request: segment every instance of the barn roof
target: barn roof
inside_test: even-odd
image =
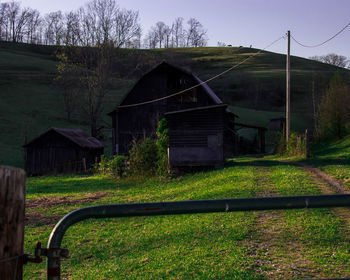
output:
[[[115,111],[119,106],[123,105],[123,103],[126,98],[129,94],[129,93],[133,91],[136,86],[140,81],[144,79],[150,74],[157,69],[161,67],[167,67],[175,69],[179,71],[184,72],[193,77],[194,80],[197,81],[204,90],[204,92],[208,94],[209,97],[213,100],[215,104],[223,104],[223,103],[220,98],[216,95],[212,89],[198,77],[196,75],[189,71],[169,63],[165,61],[164,61],[157,65],[141,77],[129,91],[124,96],[120,102],[113,111],[108,114],[109,115],[111,115],[114,110]],[[226,110],[229,112],[229,109]]]
[[[54,131],[73,142],[79,146],[83,148],[95,148],[95,149],[104,147],[104,144],[100,141],[93,137],[89,135],[80,129],[76,129],[62,128],[51,127],[51,128],[31,141],[27,143],[27,144],[23,146],[26,147],[35,142],[51,131]]]

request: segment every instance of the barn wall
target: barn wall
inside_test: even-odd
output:
[[[84,149],[73,143],[61,135],[53,131],[51,131],[41,137],[25,148],[26,156],[25,168],[28,175],[38,175],[54,173],[75,173],[83,170],[82,158],[86,157],[86,167],[90,168],[95,161],[95,157],[101,158],[99,156],[103,153],[103,149]]]
[[[167,114],[169,133],[169,161],[171,168],[175,166],[207,166],[222,167],[224,159],[224,123],[226,106],[221,106],[216,108],[201,110],[197,110],[174,114]]]

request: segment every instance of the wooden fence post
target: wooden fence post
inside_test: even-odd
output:
[[[0,246],[0,278],[5,280],[14,279],[22,279],[23,275],[23,261],[24,229],[25,207],[25,192],[26,188],[25,183],[26,178],[24,170],[17,168],[4,166],[0,166]]]
[[[309,144],[309,140],[308,129],[306,129],[305,132],[305,154],[306,158],[309,158],[310,157]]]

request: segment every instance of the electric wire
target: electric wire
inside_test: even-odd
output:
[[[344,31],[350,26],[350,22],[339,31],[334,35],[328,39],[324,41],[321,43],[314,45],[307,45],[303,44],[298,41],[291,35],[291,38],[298,44],[304,47],[309,48],[313,48],[321,46],[330,41],[336,37]]]
[[[251,58],[254,57],[273,45],[279,41],[285,38],[285,36],[281,36],[265,47],[252,55],[251,55],[240,62],[220,73],[200,83],[193,86],[177,92],[163,97],[143,102],[133,104],[121,105],[116,108],[123,108],[139,106],[148,104],[164,100],[178,95],[191,90],[209,82],[219,77],[236,68],[244,63]]]

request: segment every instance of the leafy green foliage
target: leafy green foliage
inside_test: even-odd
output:
[[[157,170],[158,152],[158,148],[155,140],[149,138],[145,138],[141,141],[133,140],[132,147],[129,152],[130,154],[130,158],[129,162],[130,166],[130,173],[135,175],[148,176],[153,176],[156,174]]]
[[[326,92],[322,98],[321,102],[318,108],[318,113],[316,135],[319,140],[324,141],[332,140],[336,139],[340,139],[346,135],[347,131],[347,127],[350,123],[350,88],[344,81],[339,73],[336,73],[331,80],[328,88]]]
[[[95,171],[100,174],[109,175],[122,178],[121,177],[126,174],[127,164],[127,160],[129,159],[125,156],[115,156],[111,159],[109,160],[103,155],[102,155],[99,163],[95,164]]]
[[[284,132],[282,133],[278,133],[277,136],[277,154],[281,156],[288,156],[286,157],[295,156],[303,156],[305,157],[307,152],[306,147],[305,136],[297,133],[295,132],[291,132],[288,143],[286,140],[286,137]]]
[[[167,175],[169,166],[168,165],[168,154],[169,138],[168,133],[167,120],[162,118],[159,122],[158,127],[156,132],[157,138],[156,142],[158,151],[157,155],[158,155],[157,165],[158,173],[161,177]]]

